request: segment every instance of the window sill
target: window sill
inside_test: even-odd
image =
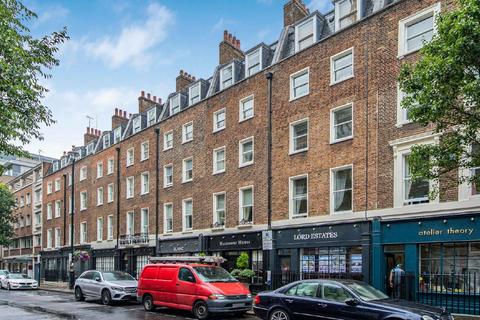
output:
[[[397,59],[403,59],[407,57],[407,56],[417,52],[422,48],[417,48],[419,49],[415,49],[410,51],[399,52],[397,56]]]
[[[301,98],[305,97],[309,95],[309,92],[308,92],[305,94],[300,96],[294,97],[290,96],[289,102],[292,102]]]
[[[173,145],[172,147],[162,149],[164,150],[162,151],[167,151],[173,149]]]
[[[182,184],[184,184],[188,183],[193,182],[193,179],[189,180],[182,181]]]
[[[252,116],[247,118],[241,119],[239,119],[239,123],[241,123],[254,118],[254,115],[252,115]]]
[[[102,203],[98,204],[97,203],[97,207],[102,206],[104,204]]]
[[[166,237],[173,236],[173,230],[171,231],[165,232],[161,235],[164,236],[168,236]]]
[[[80,209],[80,212],[85,211],[88,209],[86,208],[82,208],[84,209]]]
[[[242,168],[250,166],[254,164],[254,162],[251,162],[247,163],[239,164],[239,168]]]
[[[217,232],[224,231],[225,229],[225,227],[213,227],[215,228],[211,228],[212,232]]]
[[[332,81],[330,82],[330,86],[333,86],[337,84],[341,83],[350,79],[354,78],[354,74],[351,75],[347,77],[336,81]]]
[[[214,129],[212,133],[215,133],[220,132],[226,129],[224,128],[226,127],[221,127],[223,128]]]
[[[225,170],[222,171],[214,172],[213,171],[212,175],[217,175],[225,173]]]
[[[146,159],[141,159],[140,162],[143,162],[149,159],[150,158],[144,158]]]
[[[182,141],[182,145],[185,144],[186,144],[193,141],[193,139],[186,141]]]
[[[331,214],[336,215],[346,214],[350,214],[354,212],[351,210],[346,210],[344,211],[332,211]]]
[[[145,193],[141,193],[140,196],[150,195],[149,194],[149,192],[143,192]]]
[[[193,230],[191,229],[183,231],[180,233],[185,234],[192,234],[193,232]]]
[[[173,184],[169,185],[164,185],[163,188],[166,189],[173,187]]]
[[[135,164],[133,163],[129,164],[126,165],[127,168],[132,166]]]
[[[401,121],[403,122],[399,122],[395,125],[397,128],[401,128],[409,124],[410,124],[414,123],[410,121]]]
[[[104,176],[97,176],[96,179],[99,179],[103,177]]]
[[[308,213],[304,214],[294,215],[292,213],[290,216],[290,220],[292,220],[302,218],[306,218],[308,217]]]
[[[353,140],[353,135],[351,136],[345,137],[343,138],[330,141],[330,145],[336,144],[339,143],[350,140]]]
[[[242,225],[238,225],[237,228],[238,229],[248,229],[253,227],[253,223],[254,222]]]
[[[115,201],[111,200],[106,203],[113,203]]]
[[[303,149],[295,151],[290,151],[289,154],[290,156],[298,154],[305,153],[308,151],[308,148],[304,149]]]

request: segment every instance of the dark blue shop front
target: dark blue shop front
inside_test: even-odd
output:
[[[439,218],[426,218],[397,221],[382,221],[376,218],[372,224],[372,285],[390,294],[389,276],[390,272],[397,264],[401,264],[405,272],[404,287],[405,298],[423,303],[445,307],[457,313],[480,314],[480,214],[456,215],[446,215]]]

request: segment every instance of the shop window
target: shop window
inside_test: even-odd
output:
[[[135,278],[137,278],[138,279],[144,266],[147,264],[148,264],[148,260],[149,256],[146,255],[136,256],[136,261]]]
[[[300,263],[301,279],[318,278],[320,273],[326,276],[341,275],[348,275],[352,278],[357,279],[361,279],[362,275],[362,255],[361,246],[356,247],[334,247],[312,248],[306,248],[301,250]]]
[[[108,271],[115,270],[114,265],[114,257],[112,256],[110,257],[97,257],[95,260],[95,269],[99,271]]]
[[[251,256],[251,269],[254,271],[255,275],[252,280],[253,280],[253,283],[263,284],[264,283],[263,264],[263,251],[261,250],[253,250]]]

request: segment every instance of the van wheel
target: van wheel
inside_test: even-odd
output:
[[[76,287],[75,290],[75,300],[78,301],[84,301],[85,297],[84,299],[83,293],[80,287]]]
[[[154,306],[152,297],[150,295],[146,295],[143,299],[143,305],[145,310],[149,312],[155,310],[155,306]]]
[[[195,317],[196,318],[202,320],[207,319],[209,316],[208,307],[206,303],[202,301],[200,301],[196,303],[193,308],[193,313]]]

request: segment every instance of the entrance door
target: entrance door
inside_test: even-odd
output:
[[[292,282],[296,279],[292,279],[291,264],[291,256],[279,256],[280,266],[281,270],[280,271],[280,286],[277,287],[279,287]]]
[[[386,245],[384,248],[385,273],[384,278],[385,291],[387,295],[392,296],[393,290],[391,286],[389,281],[390,275],[391,270],[395,268],[396,265],[401,264],[403,265],[405,260],[404,247],[403,245]]]

